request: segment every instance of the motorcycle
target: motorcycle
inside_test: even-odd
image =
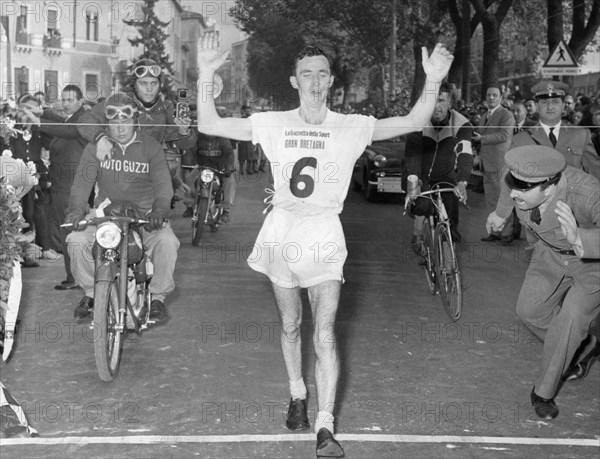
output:
[[[150,318],[151,295],[149,291],[149,285],[153,272],[152,264],[144,248],[140,233],[141,225],[149,222],[139,218],[124,216],[100,216],[86,218],[83,223],[96,226],[94,245],[92,251],[95,260],[94,277],[94,299],[93,320],[90,325],[94,335],[94,351],[97,370],[101,379],[108,382],[113,380],[118,374],[123,343],[126,333],[134,332],[138,335],[154,323]]]
[[[223,212],[222,204],[224,197],[223,177],[226,172],[207,166],[183,166],[181,167],[192,169],[199,169],[199,173],[194,183],[195,195],[193,210],[191,219],[192,225],[192,245],[197,246],[200,242],[204,229],[208,226],[212,232],[218,231],[221,216]]]

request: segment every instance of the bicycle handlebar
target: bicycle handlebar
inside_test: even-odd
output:
[[[454,188],[435,188],[430,190],[422,192],[416,195],[411,196],[407,195],[410,201],[419,197],[428,197],[433,194],[446,192],[450,192],[454,193]],[[460,201],[459,202],[464,205],[466,209],[470,210],[471,208],[466,202]]]

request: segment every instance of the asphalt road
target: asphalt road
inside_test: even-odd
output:
[[[180,217],[184,209],[179,203],[172,224],[181,241],[176,273],[177,291],[168,298],[169,323],[125,342],[119,376],[111,383],[103,383],[96,373],[90,329],[73,321],[72,312],[82,294],[80,290],[61,292],[52,289],[64,277],[62,262],[42,261],[42,267],[23,270],[24,292],[20,315],[22,322],[11,360],[1,367],[3,382],[22,405],[41,438],[0,442],[1,457],[142,457],[295,458],[314,457],[314,433],[291,434],[283,425],[289,395],[286,371],[279,347],[279,327],[269,281],[248,268],[245,262],[261,224],[266,177],[256,175],[240,179],[231,223],[208,235],[204,245],[192,248],[189,221]],[[538,421],[528,399],[538,367],[542,346],[517,319],[514,306],[526,268],[524,242],[507,247],[479,242],[486,214],[482,195],[470,192],[471,211],[461,209],[463,241],[459,247],[465,287],[463,316],[458,323],[449,323],[439,297],[428,294],[424,274],[410,248],[411,220],[403,215],[397,199],[368,204],[359,193],[350,192],[342,218],[349,251],[337,327],[342,363],[337,431],[348,458],[442,457],[446,458],[599,457],[600,365],[596,364],[585,381],[564,385],[556,400],[561,412],[555,421]],[[311,423],[316,413],[310,311],[306,306],[303,339]]]

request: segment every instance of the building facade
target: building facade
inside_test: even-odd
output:
[[[116,87],[122,88],[128,68],[144,50],[139,47],[134,49],[128,40],[137,36],[136,27],[124,25],[124,20],[144,20],[143,1],[135,0],[125,2],[116,0],[98,2],[82,0],[74,1],[4,1],[0,2],[0,12],[2,28],[0,32],[0,85],[2,98],[11,97],[16,98],[25,93],[45,92],[47,102],[52,104],[60,98],[61,89],[68,84],[76,84],[81,87],[85,98],[92,101],[108,96]],[[155,12],[161,20],[170,21],[167,31],[169,35],[166,45],[167,52],[174,65],[174,85],[188,84],[189,45],[182,40],[184,11],[179,0],[161,0],[156,3]]]

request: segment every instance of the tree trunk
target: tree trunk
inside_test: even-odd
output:
[[[499,75],[499,65],[498,61],[500,40],[499,31],[499,24],[494,14],[486,14],[482,19],[484,45],[483,49],[482,78],[481,94],[485,94],[486,91],[490,84],[494,84],[497,80]]]
[[[462,0],[462,17],[460,34],[462,47],[461,63],[462,75],[461,81],[462,97],[465,103],[469,104],[471,99],[470,94],[470,77],[471,57],[470,40],[471,36],[470,17],[470,4],[468,0]]]

